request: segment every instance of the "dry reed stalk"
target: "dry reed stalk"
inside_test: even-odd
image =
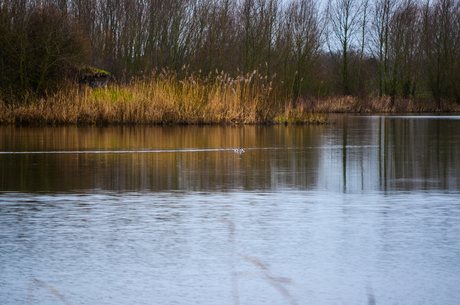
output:
[[[299,106],[294,107],[290,102],[285,108],[283,113],[281,113],[281,116],[277,117],[276,120],[277,123],[283,123],[288,124],[286,123],[297,124],[326,124],[331,123],[329,119],[325,114],[317,112],[312,112],[309,108],[302,104]]]
[[[254,257],[247,255],[243,255],[242,258],[252,263],[256,266],[260,268],[265,279],[276,289],[282,294],[284,298],[288,300],[290,304],[296,305],[297,304],[293,297],[290,294],[280,283],[281,282],[292,284],[292,282],[290,279],[282,278],[275,278],[271,276],[268,272],[268,268],[258,259]]]
[[[156,77],[146,80],[133,80],[129,83],[124,85],[116,84],[110,88],[93,90],[87,87],[66,88],[53,95],[49,95],[44,99],[31,102],[16,103],[8,106],[0,102],[0,108],[2,112],[0,116],[0,123],[10,123],[25,124],[29,123],[48,124],[70,124],[74,123],[87,124],[122,124],[126,123],[145,124],[208,124],[259,123],[270,122],[273,117],[269,90],[259,83],[261,78],[254,73],[248,78],[241,76],[236,79],[232,79],[222,72],[213,79],[199,79],[192,75],[187,79],[178,82],[175,74],[164,70]]]
[[[32,304],[33,292],[33,286],[36,285],[46,289],[51,293],[57,297],[59,299],[65,304],[70,304],[65,298],[62,294],[61,294],[52,286],[42,281],[38,280],[34,280],[32,284],[31,282],[29,285],[28,292],[28,304]]]
[[[280,98],[272,89],[272,83],[257,72],[232,78],[222,72],[203,77],[192,74],[179,81],[175,73],[163,70],[149,79],[134,79],[126,84],[116,84],[104,89],[92,89],[88,87],[67,86],[56,93],[37,100],[26,94],[23,101],[7,105],[0,100],[0,124],[246,124],[269,123],[319,124],[328,123],[325,113],[376,113],[460,111],[460,105],[452,102],[443,101],[440,106],[433,101],[425,99],[397,99],[393,104],[388,97],[379,99],[375,98],[361,99],[349,96],[330,97],[323,99],[305,99],[294,102],[287,98]]]
[[[390,97],[376,98],[362,98],[347,96],[338,96],[322,99],[306,99],[300,102],[303,104],[313,112],[320,113],[418,113],[451,112],[460,112],[460,104],[450,101],[442,101],[440,107],[434,99],[422,98],[414,98],[406,99],[398,98],[392,103]]]

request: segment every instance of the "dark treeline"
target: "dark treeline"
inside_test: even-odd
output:
[[[193,73],[205,76],[222,71],[234,76],[256,71],[272,80],[275,91],[288,97],[321,97],[335,95],[353,95],[363,97],[391,97],[392,103],[397,98],[422,97],[460,102],[460,1],[456,0],[333,0],[323,5],[313,0],[89,0],[0,0],[0,86],[5,93],[33,88],[37,92],[53,86],[49,79],[61,79],[73,67],[84,64],[110,71],[115,79],[148,74],[154,70],[164,68],[184,76]]]

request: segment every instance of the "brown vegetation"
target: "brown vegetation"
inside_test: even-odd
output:
[[[294,107],[290,104],[280,103],[272,92],[271,83],[255,71],[251,74],[242,75],[234,79],[223,73],[209,74],[205,79],[192,75],[183,80],[178,80],[175,73],[163,70],[156,75],[133,79],[126,84],[118,84],[102,89],[92,89],[86,85],[80,87],[71,85],[53,94],[36,100],[26,96],[26,102],[6,104],[0,102],[0,123],[7,124],[160,124],[217,124],[292,123],[315,124],[328,122],[327,117],[321,114],[312,114],[310,110],[304,107]]]
[[[226,86],[219,84],[201,84],[195,81],[174,82],[170,79],[157,78],[149,81],[141,80],[133,81],[127,85],[116,85],[103,89],[92,89],[88,86],[80,87],[69,87],[50,96],[27,103],[15,103],[7,105],[0,101],[0,124],[239,124],[276,123],[291,124],[319,124],[330,123],[327,113],[416,113],[439,112],[460,112],[460,104],[447,100],[441,101],[440,107],[433,99],[396,99],[393,103],[390,97],[362,99],[350,96],[315,99],[300,99],[295,103],[276,102],[276,98],[265,89],[253,89],[242,81]]]
[[[441,100],[440,104],[431,98],[398,98],[393,101],[390,96],[382,98],[362,98],[350,96],[338,96],[319,99],[303,99],[299,104],[304,108],[314,113],[401,113],[425,113],[448,112],[460,112],[460,104],[449,100]]]
[[[3,93],[2,99],[7,102],[11,99],[25,94],[42,95],[51,90],[59,90],[63,80],[68,77],[68,71],[87,60],[87,39],[81,31],[77,20],[56,6],[50,4],[32,5],[28,6],[26,2],[6,1],[0,1],[0,93]]]
[[[169,0],[72,1],[64,0],[0,0],[0,94],[2,122],[109,123],[175,123],[194,124],[221,123],[304,122],[313,120],[311,113],[344,112],[414,112],[457,111],[460,103],[460,2],[452,0],[423,1],[419,0],[332,0],[322,9],[314,0]],[[75,73],[88,65],[111,72],[113,86],[104,93],[77,86]]]

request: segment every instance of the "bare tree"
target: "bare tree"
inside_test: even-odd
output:
[[[441,107],[441,99],[454,99],[460,102],[458,69],[459,65],[459,37],[460,31],[459,26],[459,4],[452,0],[439,0],[432,5],[428,1],[423,8],[422,23],[422,41],[425,79],[428,87],[437,103],[439,108]]]
[[[389,92],[388,88],[389,66],[389,47],[390,25],[390,21],[394,12],[395,0],[378,0],[375,2],[372,26],[372,32],[371,36],[374,43],[374,53],[378,59],[378,95],[381,97]]]
[[[417,71],[417,65],[415,64],[418,54],[418,35],[417,31],[419,26],[418,6],[413,0],[405,0],[398,5],[391,19],[390,26],[389,53],[391,70],[389,72],[389,93],[393,103],[398,94],[408,99],[409,95],[414,95],[416,83]]]
[[[334,0],[328,4],[326,11],[327,24],[328,24],[326,32],[327,45],[334,63],[341,76],[342,93],[346,95],[351,94],[349,73],[350,67],[350,58],[358,48],[357,43],[359,38],[358,34],[363,24],[363,8],[366,3],[360,0]]]
[[[285,70],[283,74],[288,92],[296,96],[300,95],[306,89],[311,89],[315,76],[317,62],[319,58],[319,52],[321,44],[321,28],[319,22],[318,11],[313,0],[299,0],[297,1],[292,1],[288,6],[285,12],[285,20],[283,26],[284,29],[282,43],[277,47],[286,49],[282,58]]]
[[[279,4],[280,0],[244,0],[239,9],[240,13],[239,22],[241,26],[239,33],[241,41],[242,60],[243,70],[249,72],[257,69],[268,61],[270,61],[273,54],[273,50],[278,20]]]

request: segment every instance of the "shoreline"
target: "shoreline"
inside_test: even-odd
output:
[[[146,80],[136,80],[127,84],[114,84],[108,87],[97,89],[69,84],[56,92],[34,100],[32,95],[27,95],[21,100],[7,104],[0,98],[0,125],[175,125],[194,125],[285,124],[331,124],[330,116],[337,114],[353,114],[360,115],[385,114],[460,113],[460,106],[457,102],[443,100],[439,103],[430,98],[422,98],[396,99],[392,101],[389,97],[377,98],[360,98],[351,96],[305,97],[296,99],[278,94],[265,86],[239,80],[229,85],[221,82],[203,83],[192,81],[177,82],[173,79],[166,80],[158,78]]]

